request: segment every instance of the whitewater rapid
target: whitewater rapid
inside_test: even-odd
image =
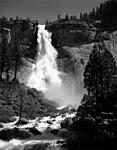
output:
[[[16,127],[20,129],[25,129],[30,128],[35,126],[37,130],[41,131],[43,133],[48,127],[52,129],[59,129],[60,127],[61,120],[62,122],[66,117],[70,117],[72,118],[77,114],[75,113],[70,113],[72,114],[66,113],[64,117],[61,115],[59,115],[54,118],[52,118],[49,116],[44,117],[40,118],[38,117],[33,120],[29,120],[29,123],[25,125],[16,126],[16,122],[18,121],[19,117],[14,117],[15,119],[15,121],[10,123],[0,123],[4,126],[0,130],[7,128],[5,129],[12,129]],[[51,137],[50,136],[53,136],[51,135],[49,135],[49,137],[50,138],[43,139],[43,136],[41,139],[41,135],[39,139],[32,138],[32,139],[21,140],[17,139],[13,139],[9,141],[6,141],[0,140],[0,150],[24,150],[24,147],[29,145],[44,144],[49,143],[51,148],[52,146],[54,150],[62,150],[57,143],[58,140],[65,140],[61,138],[60,139],[58,138],[51,139]],[[47,123],[47,121],[51,121],[52,123],[51,125]],[[58,149],[56,148],[57,146],[58,148]]]

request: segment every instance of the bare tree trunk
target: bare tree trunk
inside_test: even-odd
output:
[[[3,70],[1,66],[0,71],[0,78],[2,81],[2,78]]]
[[[21,102],[20,109],[19,120],[22,118],[22,113],[23,101],[23,96],[21,92]]]
[[[15,82],[17,78],[17,65],[18,63],[16,58],[15,66],[14,79]]]

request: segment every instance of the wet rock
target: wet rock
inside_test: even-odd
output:
[[[3,126],[4,125],[0,124],[0,128],[3,128]]]
[[[71,110],[71,113],[77,112],[76,111],[73,107]]]
[[[8,140],[12,139],[12,130],[10,129],[2,129],[4,130],[0,131],[0,139],[3,140],[10,141]]]
[[[52,119],[52,122],[56,121],[56,119]]]
[[[60,110],[60,114],[63,114],[70,113],[70,109],[67,107],[64,108]]]
[[[61,128],[69,128],[73,123],[73,122],[72,118],[68,117],[69,118],[66,118],[62,121],[60,125],[61,125]]]
[[[30,128],[29,127],[29,132],[33,134],[34,135],[42,135],[42,134],[39,130],[34,127]]]
[[[66,143],[66,141],[64,140],[59,140],[58,139],[57,144],[62,144],[62,145]]]
[[[52,118],[56,118],[57,114],[55,112],[51,112],[50,117]]]
[[[13,138],[24,139],[28,138],[32,136],[32,134],[27,131],[18,129],[19,128],[14,128],[12,132],[13,132]]]
[[[64,129],[60,129],[58,136],[65,138],[67,138],[71,136],[69,131],[67,129],[63,128]]]
[[[47,150],[47,148],[49,144],[47,143],[45,144],[40,144],[30,145],[26,145],[24,148],[24,150]]]
[[[14,129],[4,129],[0,131],[0,139],[3,140],[9,141],[10,140],[15,138],[18,139],[24,139],[28,138],[32,136],[32,134],[24,130],[21,130],[17,128],[12,128]]]
[[[62,118],[66,117],[66,114],[62,114]]]
[[[24,118],[20,118],[16,123],[16,125],[23,125],[28,124],[29,121],[28,120]]]
[[[53,124],[51,120],[47,120],[47,122],[49,125]]]
[[[53,135],[58,135],[59,131],[59,129],[52,129],[51,132]]]

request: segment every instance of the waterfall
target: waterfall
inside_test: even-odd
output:
[[[34,63],[31,69],[31,73],[29,73],[27,82],[26,85],[32,88],[36,88],[37,90],[42,91],[47,99],[56,101],[57,103],[61,105],[74,104],[79,104],[81,98],[80,93],[78,90],[79,88],[76,81],[75,76],[71,75],[58,71],[56,60],[57,56],[57,52],[55,48],[52,46],[51,41],[51,33],[46,30],[45,29],[45,25],[38,25],[38,36],[37,40],[38,44],[38,53],[36,61],[35,65]]]

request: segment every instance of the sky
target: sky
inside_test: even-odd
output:
[[[44,24],[46,19],[51,21],[57,19],[58,14],[61,14],[61,18],[65,16],[66,12],[69,16],[76,14],[76,16],[79,16],[79,14],[81,11],[84,12],[89,12],[93,7],[96,8],[100,3],[106,1],[104,0],[0,0],[0,17],[4,16],[9,17],[7,18],[13,17],[13,18],[17,16],[24,18],[28,17],[34,20],[36,19],[37,20],[42,24]]]

